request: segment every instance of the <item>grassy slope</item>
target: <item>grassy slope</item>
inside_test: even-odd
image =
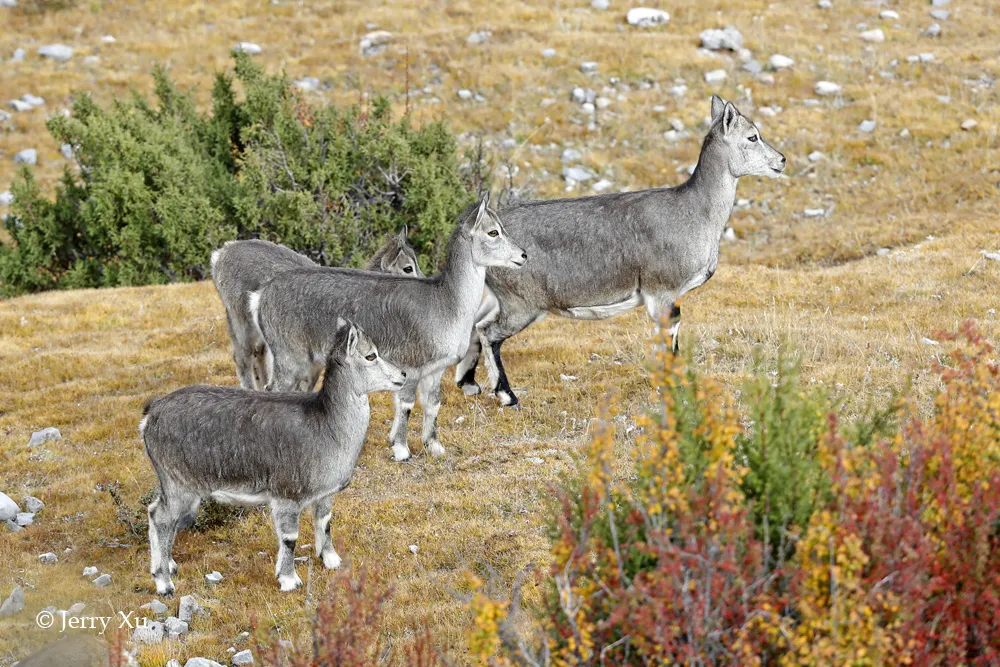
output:
[[[671,117],[694,127],[707,112],[705,70],[726,66],[731,76],[718,92],[740,100],[739,85],[752,87],[755,104],[785,107],[775,119],[759,116],[765,136],[790,156],[789,179],[741,183],[739,195],[756,201],[732,220],[741,240],[726,245],[718,276],[684,301],[684,335],[699,364],[738,387],[759,345],[770,359],[781,340],[790,340],[803,354],[806,375],[845,399],[847,412],[885,395],[912,374],[918,397],[933,389],[923,370],[940,348],[920,341],[933,330],[973,316],[996,338],[1000,264],[981,259],[981,249],[998,250],[997,89],[974,90],[962,80],[999,77],[997,9],[988,0],[962,0],[937,41],[917,36],[931,20],[923,3],[899,3],[899,28],[877,18],[877,7],[840,1],[832,14],[798,2],[675,2],[669,28],[619,31],[624,4],[605,14],[564,5],[403,2],[366,8],[367,3],[305,4],[170,2],[105,2],[38,17],[1,13],[0,54],[27,47],[26,63],[0,65],[4,99],[30,92],[47,98],[49,112],[66,105],[71,90],[90,90],[103,101],[149,84],[148,69],[155,60],[170,62],[174,76],[207,97],[210,74],[228,64],[227,48],[240,39],[259,42],[267,67],[328,80],[333,88],[317,96],[340,103],[358,99],[358,88],[401,93],[406,87],[403,48],[408,46],[410,87],[433,85],[439,104],[424,95],[409,102],[418,120],[446,115],[456,128],[520,142],[505,155],[520,167],[518,183],[545,197],[561,195],[559,153],[566,144],[582,147],[586,162],[626,188],[679,182],[676,168],[696,160],[697,137],[668,145],[661,137]],[[100,485],[120,481],[123,497],[132,503],[154,483],[135,431],[141,404],[150,397],[193,382],[234,383],[223,313],[210,284],[46,294],[0,303],[0,480],[10,496],[37,495],[49,505],[28,532],[0,536],[0,595],[19,583],[27,589],[28,610],[14,620],[0,621],[0,664],[57,635],[34,628],[30,618],[44,606],[86,601],[93,610],[135,610],[152,597],[144,546],[108,547],[127,540]],[[394,464],[383,444],[391,411],[387,397],[376,397],[371,432],[354,483],[335,501],[335,538],[343,556],[378,569],[397,588],[386,627],[398,643],[426,617],[441,645],[461,661],[461,636],[469,620],[448,591],[462,589],[465,571],[495,570],[498,591],[526,561],[545,561],[543,515],[548,485],[577,458],[596,407],[609,390],[617,389],[626,415],[640,409],[648,389],[642,369],[649,325],[639,312],[601,324],[549,319],[505,346],[515,387],[526,390],[521,411],[500,411],[489,398],[467,399],[448,386],[440,418],[448,459]],[[207,655],[221,659],[253,616],[283,627],[287,637],[301,630],[304,594],[279,595],[273,580],[274,537],[266,514],[255,512],[237,526],[178,538],[179,590],[206,599],[214,613],[196,622],[185,644],[169,643],[141,654],[144,665],[162,665],[168,657]],[[698,31],[728,22],[738,26],[760,61],[779,51],[798,61],[771,86],[761,85],[731,63],[695,55]],[[0,190],[14,178],[10,155],[26,146],[39,147],[41,177],[52,183],[64,164],[44,131],[44,110],[15,115],[16,130],[0,134]],[[573,84],[601,88],[613,75],[632,86],[589,133],[568,97]],[[361,59],[355,46],[368,20],[398,36],[388,53]],[[801,105],[819,78],[845,84],[844,104]],[[32,54],[38,44],[59,41],[78,47],[68,65],[45,63]],[[52,424],[66,435],[39,457],[24,447],[31,431]],[[854,26],[861,21],[884,28],[888,40],[867,53]],[[114,585],[98,591],[78,575],[89,564],[114,575]],[[682,105],[664,92],[679,76],[692,88]],[[836,201],[831,217],[805,220],[800,211]],[[494,31],[486,46],[467,47],[465,37],[478,28]],[[462,103],[454,93],[463,86],[485,94],[487,103]],[[582,60],[598,60],[601,74],[595,81],[576,71]],[[936,63],[907,65],[906,55],[933,50]],[[875,135],[859,135],[854,129],[864,117],[880,122]],[[892,82],[878,77],[894,57],[903,60]],[[201,576],[217,568],[227,579],[211,590]],[[41,567],[36,556],[49,550],[60,554],[60,564]],[[817,148],[830,158],[811,167],[804,156]],[[980,121],[973,133],[957,129],[968,116]],[[560,55],[544,61],[538,51],[550,45]],[[637,90],[645,77],[665,90]],[[313,588],[322,587],[329,575],[313,572]],[[84,66],[87,54],[101,55],[100,66]],[[117,37],[114,45],[99,44],[103,33]]]

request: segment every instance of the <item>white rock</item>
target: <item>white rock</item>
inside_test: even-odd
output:
[[[4,618],[12,616],[20,612],[25,607],[25,599],[23,590],[17,585],[13,590],[7,599],[0,606],[0,618]]]
[[[60,431],[54,427],[48,427],[37,432],[33,432],[28,444],[29,447],[34,447],[53,440],[57,440],[62,438]]]
[[[605,97],[598,97],[595,102],[597,108],[604,109],[608,107],[612,104],[612,99]]]
[[[872,120],[864,120],[858,125],[858,130],[864,133],[872,133],[876,128],[876,122]]]
[[[737,239],[734,229],[731,227],[727,227],[723,235],[724,239],[730,242],[735,242]]]
[[[984,252],[984,257],[987,259],[1000,262],[1000,253],[994,253]]]
[[[189,628],[188,623],[173,616],[170,616],[165,620],[163,625],[168,637],[174,637],[188,632]]]
[[[927,63],[935,61],[935,54],[927,52],[919,54],[919,61]]]
[[[100,57],[95,55],[85,56],[83,63],[86,65],[91,66],[96,65],[100,63]]]
[[[60,146],[60,152],[66,160],[72,160],[74,156],[73,146],[67,143]]]
[[[935,19],[941,21],[947,20],[950,16],[950,11],[941,9],[930,10],[930,15]]]
[[[234,48],[234,50],[243,52],[252,55],[260,55],[262,52],[262,48],[257,44],[249,42],[239,42]]]
[[[668,142],[674,143],[679,140],[680,137],[678,132],[672,129],[665,132],[663,136]]]
[[[803,211],[804,216],[809,218],[814,217],[819,217],[825,215],[825,209],[819,208],[808,208]]]
[[[19,48],[15,50],[15,51],[11,59],[12,62],[19,62],[23,61],[26,55],[24,48]]]
[[[0,0],[0,8],[13,8],[18,6],[18,0]]]
[[[596,106],[592,103],[588,102],[581,105],[581,111],[586,114],[591,115],[595,112]]]
[[[419,547],[418,546],[414,544],[415,545],[409,545],[409,550],[412,554],[416,555],[419,551]]]
[[[153,612],[154,614],[159,615],[165,614],[169,610],[168,606],[158,600],[155,599],[150,602],[141,606],[140,609],[147,609]]]
[[[596,72],[598,69],[598,63],[593,61],[581,62],[580,69],[581,72],[587,74]]]
[[[200,608],[197,602],[193,596],[188,595],[181,597],[179,604],[178,616],[180,620],[191,623],[194,615]]]
[[[541,55],[545,58],[553,58],[556,54],[556,50],[552,48],[546,48],[541,51]]]
[[[0,191],[0,206],[8,206],[13,203],[14,197],[12,193],[8,190],[9,191]],[[4,521],[1,518],[0,521]]]
[[[93,566],[89,566],[84,568],[82,574],[83,578],[89,578],[94,577],[99,573],[98,568]]]
[[[683,122],[678,119],[674,118],[669,121],[672,128],[673,129],[678,132],[682,132],[685,128]]]
[[[978,122],[973,119],[967,119],[961,123],[961,129],[966,131],[970,131],[978,126]]]
[[[661,25],[667,23],[670,18],[668,13],[662,10],[644,7],[634,8],[629,10],[626,16],[626,20],[630,25],[638,27],[651,27]]]
[[[492,33],[488,31],[478,31],[470,34],[467,39],[467,43],[471,45],[484,43],[488,40]]]
[[[457,91],[457,96],[463,100],[468,100],[473,99],[474,95],[471,90],[466,89],[461,89]]]
[[[882,247],[884,248],[879,248],[876,252],[877,257],[878,256],[883,256],[887,255],[891,252],[891,248]]]
[[[47,552],[40,555],[39,560],[41,564],[54,564],[58,562],[58,558],[56,554],[51,552]]]
[[[840,94],[842,90],[841,86],[835,83],[827,81],[818,81],[814,88],[814,93],[819,96],[827,96]]]
[[[590,6],[594,9],[600,11],[604,11],[608,9],[610,5],[609,0],[592,0]]]
[[[318,90],[320,86],[320,82],[318,78],[312,77],[305,77],[295,81],[293,85],[298,89],[309,92]]]
[[[237,652],[231,657],[231,664],[236,667],[244,665],[250,665],[254,664],[254,660],[252,652],[248,649]]]
[[[385,49],[387,44],[391,41],[393,35],[389,32],[384,30],[375,30],[364,35],[359,43],[359,51],[364,55],[376,55]]]
[[[14,519],[20,511],[19,505],[8,496],[0,491],[0,522]],[[11,202],[5,202],[9,204]]]
[[[793,59],[781,54],[773,54],[767,62],[772,69],[779,70],[790,68],[795,64]]]
[[[31,104],[19,99],[9,101],[9,106],[17,112],[23,112],[31,110],[33,108]]]
[[[223,580],[223,575],[217,571],[214,571],[210,573],[205,575],[206,582],[210,585],[215,585],[219,583]]]
[[[717,69],[705,73],[704,78],[707,83],[718,83],[725,80],[727,77],[727,72],[723,69]]]
[[[182,664],[176,659],[172,659],[166,663],[164,667],[182,667]]]
[[[723,50],[740,51],[743,47],[743,38],[740,32],[732,26],[729,26],[724,29],[707,29],[702,31],[699,36],[702,47],[711,50]]]
[[[15,154],[14,159],[15,163],[32,166],[37,164],[37,149],[25,149]]]
[[[21,512],[15,517],[15,521],[17,525],[23,527],[33,525],[33,521],[34,513],[25,512]]]
[[[937,341],[925,337],[920,340],[923,344],[931,346],[936,346],[941,344]]]
[[[117,41],[115,37],[111,35],[105,35],[101,37],[101,43],[108,44],[114,43]]]
[[[185,664],[184,667],[225,667],[219,663],[212,660],[201,657],[190,658]]]
[[[149,621],[148,619],[136,625],[132,635],[132,641],[136,644],[154,644],[162,642],[164,638],[164,627],[162,623],[155,621]]]
[[[930,37],[936,37],[940,36],[941,32],[941,26],[937,23],[933,23],[924,31],[923,35]]]
[[[899,137],[904,138],[908,137],[910,136],[910,132],[908,128],[905,128],[899,132]]]
[[[812,151],[808,156],[808,160],[811,162],[817,162],[821,160],[825,159],[825,155],[821,152],[817,151]]]
[[[37,53],[41,56],[55,60],[59,62],[67,62],[73,55],[74,49],[68,46],[61,44],[53,44],[39,47]]]
[[[891,10],[882,10],[879,15],[881,19],[888,20],[897,20],[901,17],[898,12]]]
[[[588,170],[582,167],[565,167],[562,172],[563,177],[567,180],[571,180],[575,182],[585,182],[593,179],[594,175]]]
[[[82,613],[86,608],[86,603],[79,602],[74,604],[65,612],[70,616],[76,616]]]
[[[817,6],[822,9],[829,9],[833,7],[831,0],[818,0]]]
[[[679,98],[685,96],[688,90],[687,86],[683,84],[679,84],[672,87],[668,91],[671,96]]]
[[[613,183],[609,180],[605,179],[601,179],[592,186],[593,191],[599,193],[604,191],[612,187]]]
[[[28,93],[30,94],[25,94],[21,97],[21,101],[26,103],[33,107],[41,106],[45,104],[45,100],[38,96]]]
[[[872,29],[860,33],[860,38],[865,41],[875,43],[881,43],[885,41],[885,33],[880,29]]]
[[[98,587],[106,587],[111,584],[112,580],[111,575],[104,573],[92,581],[93,584]]]
[[[931,5],[935,7],[941,7],[946,6],[951,4],[951,0],[931,0]]]
[[[578,150],[573,148],[567,148],[563,150],[561,156],[561,160],[565,162],[574,162],[579,160],[583,157],[582,153]]]

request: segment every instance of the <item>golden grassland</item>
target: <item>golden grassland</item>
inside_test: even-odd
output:
[[[196,85],[198,99],[206,102],[212,74],[230,65],[228,50],[238,40],[260,43],[266,67],[329,82],[315,100],[350,104],[364,91],[390,93],[402,113],[407,86],[434,90],[408,100],[417,123],[445,116],[455,129],[519,142],[500,156],[521,168],[515,183],[540,196],[562,196],[560,152],[565,145],[580,147],[587,163],[622,187],[638,188],[680,182],[678,168],[695,162],[710,92],[734,99],[789,158],[788,177],[775,181],[746,179],[737,193],[755,203],[733,213],[737,242],[725,243],[717,277],[684,301],[682,336],[697,365],[737,390],[758,353],[772,364],[782,341],[801,353],[804,380],[825,386],[850,414],[912,381],[912,394],[924,400],[936,386],[927,365],[943,348],[923,340],[971,316],[996,341],[1000,264],[983,258],[981,250],[1000,250],[998,91],[964,82],[1000,79],[998,7],[988,0],[960,0],[937,40],[918,36],[931,21],[924,3],[888,3],[903,16],[882,22],[874,4],[838,2],[832,13],[801,2],[672,1],[669,26],[645,31],[621,27],[626,5],[614,1],[609,12],[592,11],[585,3],[366,3],[94,2],[40,15],[0,9],[0,55],[25,47],[26,62],[0,64],[0,99],[34,93],[48,100],[45,109],[14,115],[14,130],[0,133],[0,190],[14,180],[13,152],[32,145],[40,150],[39,176],[50,186],[66,164],[43,127],[46,114],[66,106],[73,92],[90,91],[103,103],[151,86],[150,65],[165,61],[182,86]],[[146,546],[124,533],[104,485],[119,483],[123,499],[132,504],[155,483],[135,429],[144,401],[190,383],[235,384],[223,311],[210,283],[51,293],[0,302],[0,489],[17,500],[35,494],[47,503],[34,526],[17,535],[0,532],[0,596],[20,584],[28,595],[25,613],[0,622],[0,665],[58,636],[35,628],[33,617],[44,606],[87,602],[91,614],[137,609],[153,597]],[[649,389],[643,370],[650,324],[640,312],[600,323],[548,319],[505,345],[508,369],[524,408],[501,411],[490,397],[466,398],[448,382],[440,418],[445,460],[424,457],[412,429],[413,462],[394,464],[384,443],[392,410],[387,395],[374,397],[372,425],[353,483],[334,503],[334,539],[343,557],[379,572],[395,588],[384,629],[397,647],[425,621],[449,658],[467,664],[463,636],[471,618],[453,594],[466,589],[466,572],[478,573],[500,595],[522,565],[546,560],[545,514],[551,486],[578,461],[598,405],[613,390],[626,416],[641,411]],[[272,574],[275,538],[266,512],[255,510],[237,524],[177,538],[178,595],[194,594],[211,609],[186,638],[139,651],[143,666],[199,655],[229,662],[226,653],[254,618],[294,639],[305,630],[305,592],[279,594]],[[759,61],[778,51],[797,63],[764,86],[725,57],[717,60],[695,53],[700,29],[736,25]],[[613,75],[631,86],[588,128],[568,94],[575,84],[601,89]],[[387,52],[366,59],[356,49],[368,21],[395,34]],[[813,109],[801,104],[821,78],[844,85],[843,104],[828,100]],[[75,58],[60,66],[35,57],[36,46],[54,41],[75,46]],[[65,436],[35,452],[25,447],[32,430],[57,425]],[[683,120],[694,136],[671,145],[661,137],[671,118]],[[97,590],[79,574],[91,564],[114,576],[112,586]],[[868,46],[856,37],[861,21],[886,30],[886,43]],[[702,83],[705,70],[726,67],[731,77],[716,90]],[[310,579],[315,594],[332,578],[312,561]],[[683,103],[665,93],[678,77],[691,89]],[[492,30],[488,43],[470,47],[465,40],[472,30]],[[460,87],[484,94],[485,103],[463,102],[455,94]],[[804,219],[802,209],[833,205],[829,217]],[[600,63],[597,80],[578,72],[584,59]],[[877,132],[862,136],[855,128],[865,118],[878,120]],[[905,56],[933,51],[935,62],[910,65]],[[226,577],[218,587],[208,588],[202,576],[216,569]],[[753,113],[765,104],[784,107],[775,118]],[[311,528],[305,517],[299,549],[306,556]],[[39,565],[39,553],[59,553],[58,565]],[[980,123],[971,133],[958,128],[967,117]],[[643,78],[660,84],[660,90],[638,90]],[[812,150],[825,152],[827,160],[807,162]]]

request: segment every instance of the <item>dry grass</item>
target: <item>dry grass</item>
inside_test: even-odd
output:
[[[738,193],[755,203],[733,214],[739,241],[726,245],[718,276],[684,301],[684,336],[699,365],[736,387],[751,368],[755,348],[771,359],[782,340],[801,351],[806,378],[829,387],[849,413],[901,386],[912,374],[914,394],[924,399],[934,387],[924,369],[940,348],[920,341],[933,330],[973,316],[996,339],[1000,264],[982,259],[981,249],[998,249],[999,111],[996,88],[963,81],[1000,78],[998,9],[990,0],[957,1],[939,39],[918,37],[931,20],[923,3],[888,4],[902,13],[898,28],[878,18],[874,4],[838,2],[832,14],[801,2],[670,2],[670,26],[648,31],[620,30],[624,4],[603,13],[560,3],[363,3],[95,2],[40,16],[0,9],[0,55],[21,46],[30,52],[25,63],[0,65],[3,100],[29,92],[46,97],[47,109],[14,115],[15,130],[0,134],[0,190],[14,178],[11,154],[30,145],[40,149],[39,176],[51,185],[65,163],[44,130],[45,114],[66,106],[73,91],[89,90],[104,103],[134,88],[148,90],[151,63],[167,61],[181,85],[198,85],[199,100],[207,99],[211,74],[229,65],[228,49],[239,40],[259,42],[267,68],[323,79],[331,88],[315,95],[330,102],[355,102],[361,90],[392,93],[402,110],[408,57],[410,87],[433,86],[433,92],[409,99],[417,121],[446,116],[458,130],[517,140],[518,148],[499,151],[521,169],[515,183],[541,196],[560,196],[561,148],[581,146],[587,163],[624,188],[680,182],[676,169],[697,159],[698,135],[670,145],[661,137],[672,117],[694,128],[708,111],[704,71],[726,66],[731,76],[718,91],[752,113],[742,91],[752,86],[755,104],[785,107],[776,118],[758,116],[765,133],[790,159],[789,177],[776,181],[747,180]],[[19,583],[27,590],[28,609],[15,619],[0,621],[0,664],[56,637],[33,627],[33,614],[50,603],[63,608],[82,599],[94,610],[135,610],[153,596],[145,546],[125,536],[103,485],[117,482],[131,504],[154,483],[135,431],[143,401],[189,383],[235,383],[222,309],[209,283],[163,287],[44,294],[0,303],[0,479],[12,498],[34,493],[47,503],[37,525],[18,535],[0,535],[0,595]],[[522,411],[499,410],[489,398],[467,399],[449,385],[440,417],[448,459],[393,464],[384,443],[390,411],[387,396],[375,398],[371,431],[354,483],[335,501],[335,538],[342,555],[381,571],[396,589],[385,630],[399,643],[426,619],[441,647],[461,663],[468,615],[449,592],[463,590],[466,571],[495,574],[494,589],[500,591],[525,562],[545,560],[545,495],[560,473],[572,468],[601,398],[616,389],[626,414],[640,411],[648,388],[642,368],[649,325],[639,313],[598,324],[549,319],[505,346],[514,385],[524,397]],[[178,538],[179,594],[195,593],[214,609],[185,641],[141,653],[143,664],[159,666],[168,658],[201,655],[222,659],[253,616],[293,637],[304,628],[304,594],[280,595],[273,579],[274,538],[267,516],[257,510],[235,526]],[[797,64],[764,86],[724,56],[718,62],[694,53],[700,29],[732,23],[740,28],[758,60],[780,51]],[[568,97],[574,84],[600,88],[614,75],[630,86],[589,128]],[[356,50],[367,21],[397,36],[386,54],[364,59]],[[827,100],[814,109],[801,104],[819,78],[844,83],[843,105]],[[34,56],[38,45],[59,41],[76,47],[77,55],[64,66]],[[25,446],[31,431],[53,424],[66,435],[40,455]],[[887,41],[867,52],[854,27],[859,21],[886,29]],[[114,575],[114,585],[98,591],[79,575],[90,564]],[[683,104],[665,93],[678,76],[692,88]],[[454,93],[462,86],[484,94],[487,103],[461,102]],[[576,69],[583,59],[600,62],[600,77],[591,80]],[[482,28],[494,32],[486,45],[466,46],[467,35]],[[804,219],[801,210],[837,203],[827,218]],[[215,568],[227,577],[218,588],[207,588],[202,576]],[[932,50],[935,63],[908,64],[905,56]],[[880,123],[874,135],[860,135],[855,128],[866,117]],[[60,553],[59,565],[39,566],[38,553]],[[893,80],[879,78],[891,59],[900,59]],[[320,590],[330,575],[312,571],[312,590]],[[810,166],[805,156],[815,149],[830,158]],[[972,133],[958,129],[965,117],[980,121]],[[660,84],[660,90],[638,90],[644,79]],[[539,53],[547,46],[559,53],[547,61]],[[86,55],[100,55],[99,65],[84,65]]]

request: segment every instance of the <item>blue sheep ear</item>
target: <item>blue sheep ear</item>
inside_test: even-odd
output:
[[[352,323],[348,332],[347,349],[347,354],[352,355],[356,352],[358,343],[359,336],[357,328]]]
[[[713,123],[722,115],[727,103],[722,98],[717,95],[713,95],[711,99],[711,118]]]
[[[397,237],[399,247],[405,247],[408,243],[408,227],[404,224]]]

